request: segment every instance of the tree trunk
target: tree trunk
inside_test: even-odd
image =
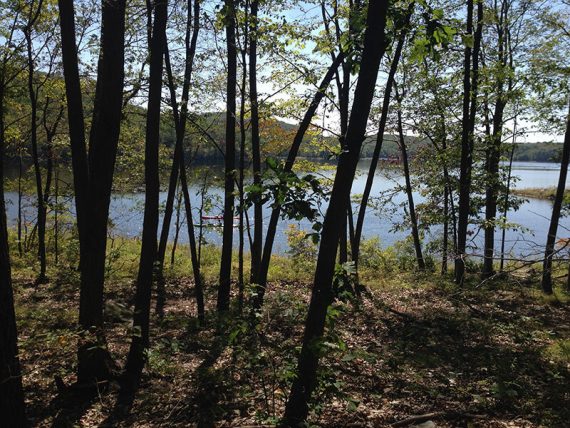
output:
[[[18,253],[21,258],[23,254],[22,235],[22,177],[23,172],[22,157],[21,150],[19,150],[18,159],[18,211],[17,226],[18,248]]]
[[[107,380],[112,376],[112,362],[108,353],[103,332],[103,299],[108,215],[113,175],[120,129],[124,75],[125,0],[102,3],[101,47],[98,64],[97,79],[88,155],[85,142],[85,128],[75,35],[74,11],[73,0],[59,0],[62,52],[72,158],[77,223],[80,245],[80,266],[81,276],[79,321],[82,335],[78,351],[78,383]]]
[[[246,138],[245,115],[245,106],[247,75],[247,54],[249,38],[248,30],[249,22],[249,1],[246,0],[244,8],[245,12],[244,16],[245,23],[244,27],[243,44],[241,51],[242,71],[240,109],[239,118],[240,135],[238,188],[239,196],[239,221],[238,232],[239,236],[238,253],[238,308],[240,313],[242,312],[244,299],[244,212],[245,208],[244,187],[245,153]]]
[[[27,52],[27,65],[28,73],[27,82],[31,113],[30,117],[31,131],[31,151],[34,170],[36,189],[37,219],[38,243],[38,257],[40,264],[40,272],[35,283],[43,283],[47,281],[46,272],[46,247],[45,242],[46,220],[46,206],[43,195],[41,170],[39,156],[37,136],[37,121],[38,95],[34,85],[34,78],[35,70],[33,52],[32,30],[35,23],[41,12],[43,1],[39,0],[37,10],[33,11],[34,1],[30,6],[30,16],[24,30]]]
[[[59,261],[59,205],[59,169],[58,160],[54,158],[54,248],[55,264],[58,265]]]
[[[225,0],[225,11],[227,58],[226,116],[225,155],[225,173],[224,198],[222,252],[220,265],[219,284],[217,306],[219,312],[229,311],[230,301],[230,292],[232,261],[233,229],[234,203],[235,155],[236,134],[235,130],[236,122],[236,95],[237,73],[237,55],[235,31],[236,20],[235,15],[235,0]]]
[[[514,154],[516,146],[513,140],[513,146],[511,150],[510,158],[509,162],[506,189],[504,206],[503,211],[503,218],[506,222],[509,206],[510,189],[512,170],[512,166],[513,162]],[[506,227],[502,227],[501,248],[500,270],[502,273],[504,269],[505,253]],[[516,121],[515,123],[513,135],[516,135]]]
[[[249,89],[251,116],[250,120],[251,130],[252,163],[253,183],[255,187],[260,188],[262,184],[261,173],[261,155],[260,142],[259,119],[259,111],[257,85],[257,51],[258,11],[259,4],[258,0],[252,0],[251,5],[251,9],[249,34],[250,38],[249,57]],[[263,239],[263,205],[260,197],[255,197],[254,202],[254,219],[253,242],[251,249],[251,282],[257,284],[259,280],[259,272],[261,264]]]
[[[342,61],[343,56],[339,54],[329,67],[329,68],[312,100],[310,105],[300,123],[287,157],[283,170],[285,172],[290,172],[292,169],[305,134],[326,91],[334,75],[335,71]],[[268,272],[272,254],[272,250],[281,210],[280,204],[276,204],[272,211],[265,239],[259,277],[255,289],[254,308],[258,309],[262,307],[267,281]]]
[[[385,88],[381,114],[377,134],[376,142],[369,169],[359,209],[355,230],[354,244],[352,258],[355,263],[356,267],[358,267],[361,240],[366,210],[371,192],[375,174],[383,143],[383,139],[388,115],[391,93],[395,75],[397,70],[403,47],[406,35],[405,31],[402,31],[398,40],[390,68]]]
[[[185,131],[185,126],[187,115],[187,104],[191,74],[191,63],[187,62],[183,87],[182,96],[183,100],[180,113],[178,109],[178,104],[176,101],[176,93],[172,71],[170,63],[170,57],[168,48],[166,48],[165,55],[165,63],[167,74],[171,105],[174,121],[176,128],[176,145],[175,150],[179,159],[180,186],[183,194],[190,248],[192,266],[195,285],[195,291],[197,306],[198,318],[200,322],[204,322],[204,308],[203,283],[200,271],[200,262],[196,247],[196,243],[190,198],[187,180],[183,146]],[[199,16],[199,2],[195,2],[195,29],[198,25],[196,16]],[[194,37],[197,37],[197,31],[193,33],[193,40],[192,45],[196,46]],[[187,52],[187,58],[194,58],[192,53],[189,57]],[[187,42],[187,49],[189,45]]]
[[[157,312],[164,304],[165,299],[164,280],[163,275],[164,263],[172,216],[176,189],[178,181],[180,165],[180,153],[175,150],[172,163],[167,196],[157,255]],[[199,1],[194,1],[194,8],[192,8],[192,1],[188,0],[185,38],[186,60],[183,87],[182,104],[181,108],[187,110],[188,94],[189,86],[193,69],[193,66],[199,29],[200,5]]]
[[[411,184],[408,155],[403,131],[402,120],[402,115],[401,108],[398,106],[397,115],[397,124],[399,139],[400,152],[401,152],[406,188],[411,226],[413,240],[417,263],[420,271],[424,271],[426,267],[422,252],[421,243],[419,235],[418,223],[416,214],[412,188]],[[402,100],[398,94],[398,93],[395,81],[394,84],[396,91],[396,97],[399,104],[400,104]]]
[[[202,324],[205,319],[204,300],[203,281],[200,270],[200,261],[198,255],[196,243],[190,199],[185,168],[181,162],[181,168],[180,172],[181,180],[181,185],[183,193],[189,240],[191,256],[191,260],[195,285],[195,291],[197,307],[198,319]]]
[[[477,2],[477,27],[474,37],[473,50],[466,44],[464,59],[463,108],[462,125],[461,148],[460,176],[459,183],[459,196],[457,237],[458,241],[455,262],[455,282],[461,286],[464,282],[467,235],[469,221],[470,207],[471,174],[473,159],[473,152],[474,132],[477,98],[479,51],[481,40],[483,13],[483,3]],[[468,0],[467,27],[467,34],[471,35],[473,31],[473,0]]]
[[[329,205],[324,220],[311,300],[306,322],[302,348],[298,364],[297,376],[294,380],[285,411],[285,423],[289,426],[298,426],[306,419],[308,412],[308,402],[316,385],[316,374],[319,356],[319,341],[322,337],[325,325],[327,310],[333,299],[332,290],[332,283],[339,239],[341,218],[345,216],[348,201],[358,161],[360,150],[365,137],[366,128],[381,58],[385,50],[385,30],[388,1],[370,0],[368,8],[364,46],[349,124],[346,136],[346,150],[340,156]]]
[[[351,60],[345,58],[342,64],[342,84],[339,78],[337,81],[337,88],[339,100],[340,126],[341,135],[339,141],[341,153],[346,149],[346,134],[348,126],[350,97],[350,78],[352,67]],[[349,204],[347,208],[347,214],[342,216],[340,224],[339,249],[339,263],[344,265],[348,260],[348,249],[347,230],[348,210]]]
[[[25,407],[20,364],[18,356],[18,343],[10,263],[5,201],[4,194],[4,174],[3,167],[4,163],[5,141],[4,106],[4,94],[5,80],[4,67],[0,71],[0,214],[0,342],[0,414],[6,426],[23,427],[29,426],[25,414]]]
[[[181,225],[180,220],[180,214],[182,199],[182,192],[179,188],[177,199],[176,207],[175,228],[175,234],[174,238],[171,252],[170,263],[171,267],[174,265],[177,246],[179,235]]]
[[[556,193],[553,205],[553,209],[547,239],[543,267],[542,280],[541,285],[544,292],[551,295],[553,291],[552,278],[552,259],[554,255],[554,251],[558,226],[563,202],[569,163],[570,159],[570,102],[569,104],[569,110],[566,122],[566,127],[564,143],[562,154],[560,174]]]
[[[145,166],[145,203],[141,251],[136,290],[133,323],[133,334],[125,370],[126,379],[128,383],[127,390],[131,391],[137,388],[145,361],[145,352],[149,346],[149,325],[153,269],[156,256],[160,183],[159,178],[159,151],[162,79],[164,50],[166,45],[166,24],[168,12],[168,0],[157,0],[154,4],[154,19],[150,49],[149,86],[148,105],[146,125]]]
[[[504,115],[506,100],[504,92],[504,85],[503,70],[507,68],[506,49],[506,38],[504,35],[507,20],[505,4],[504,1],[501,6],[499,21],[497,25],[498,33],[498,61],[500,65],[499,73],[496,79],[496,97],[495,110],[493,116],[493,134],[488,144],[486,156],[487,160],[487,177],[485,219],[484,256],[482,278],[490,278],[494,273],[494,258],[495,228],[497,209],[497,200],[500,186],[499,167],[502,144]]]

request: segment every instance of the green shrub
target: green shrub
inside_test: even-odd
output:
[[[286,253],[292,258],[292,269],[298,274],[314,271],[316,265],[317,247],[313,240],[307,237],[306,232],[302,231],[294,224],[289,224],[288,228],[286,232],[289,248]]]
[[[371,237],[373,238],[363,240],[360,247],[359,266],[361,270],[380,271],[393,271],[397,266],[397,259],[393,248],[382,249],[381,246],[379,237]]]

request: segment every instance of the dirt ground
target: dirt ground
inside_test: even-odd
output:
[[[398,275],[393,284],[389,281],[370,290],[359,302],[335,304],[329,314],[329,328],[323,342],[319,384],[312,407],[310,425],[328,427],[354,426],[371,427],[395,426],[482,427],[570,427],[570,314],[568,300],[542,297],[531,285],[507,284],[457,290],[435,276],[416,278],[411,275]],[[197,325],[191,280],[181,279],[167,283],[168,297],[163,320],[153,316],[151,344],[142,385],[129,412],[115,406],[119,387],[114,383],[95,394],[58,393],[53,377],[60,376],[67,385],[74,382],[78,290],[55,284],[36,286],[19,279],[16,284],[16,301],[28,412],[34,427],[113,426],[152,427],[225,426],[273,426],[281,416],[293,376],[310,289],[306,283],[271,283],[265,306],[252,333],[249,317],[232,316],[221,322],[215,317],[215,289],[208,289],[209,310],[205,326]],[[132,284],[111,285],[107,292],[106,318],[109,349],[119,365],[124,361],[129,343],[130,305],[133,292]]]

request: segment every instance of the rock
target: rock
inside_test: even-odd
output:
[[[415,428],[436,428],[437,426],[433,421],[429,420],[420,424],[414,425],[412,426]]]

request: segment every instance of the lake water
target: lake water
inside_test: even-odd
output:
[[[522,227],[508,230],[506,236],[506,251],[518,256],[538,256],[542,253],[550,220],[552,205],[550,201],[532,199],[522,205],[519,210],[508,214],[508,223],[516,223]],[[137,238],[141,236],[143,219],[144,193],[115,195],[111,201],[110,217],[113,224],[112,233],[121,236]],[[378,236],[383,246],[389,246],[409,236],[409,231],[394,231],[394,225],[405,217],[404,208],[399,205],[406,200],[405,194],[400,192],[391,196],[391,202],[396,205],[393,212],[377,212],[368,208],[363,232],[364,238]],[[549,163],[515,162],[512,174],[518,177],[517,188],[553,187],[557,186],[560,164]],[[404,183],[403,177],[396,168],[385,171],[379,165],[376,175],[372,192],[372,197]],[[289,223],[294,223],[301,229],[310,230],[310,224],[307,220],[299,222],[282,220],[279,224],[274,247],[275,253],[284,253],[288,249],[286,233]],[[353,194],[360,194],[363,190],[370,161],[362,160],[359,165],[358,174],[352,186]],[[6,195],[8,223],[14,225],[17,218],[17,194],[9,191]],[[482,254],[481,249],[483,234],[476,225],[472,225],[471,253]],[[204,230],[205,239],[210,243],[221,244],[221,228],[209,228]],[[558,237],[570,237],[570,219],[566,218],[560,222]],[[197,210],[200,203],[197,186],[193,186],[190,190],[193,208]],[[34,221],[34,211],[32,201],[28,199],[25,214],[27,221]],[[211,188],[208,194],[222,198],[223,193],[221,188]],[[180,242],[185,243],[189,240],[184,226],[179,235]],[[270,208],[265,206],[264,213],[266,228],[270,213]],[[210,215],[221,215],[221,208],[214,208]],[[497,243],[496,248],[500,246],[500,230],[496,234]],[[335,173],[323,170],[322,174],[330,177]],[[161,202],[166,200],[166,192],[160,194]],[[237,246],[237,229],[235,229],[234,240]],[[421,198],[416,194],[416,203],[421,202]],[[171,233],[172,237],[174,232],[174,218]],[[436,234],[439,229],[435,228],[431,231]],[[199,218],[196,211],[195,220]],[[428,232],[426,239],[430,239]]]

